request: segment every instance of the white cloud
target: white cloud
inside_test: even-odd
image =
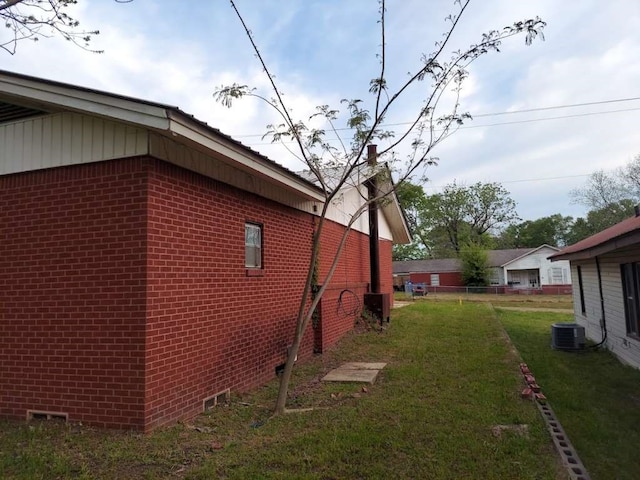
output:
[[[278,120],[267,106],[246,98],[229,110],[215,103],[212,94],[217,86],[235,82],[256,86],[268,93],[268,84],[237,19],[227,2],[169,2],[165,0],[138,0],[125,4],[85,0],[73,8],[84,27],[98,27],[102,33],[95,40],[95,48],[105,48],[104,55],[91,54],[58,39],[20,43],[16,56],[3,56],[4,69],[174,105],[230,135],[262,135],[266,124]],[[487,56],[474,63],[462,96],[463,108],[474,115],[637,96],[637,87],[640,83],[640,37],[636,34],[640,18],[640,2],[629,0],[558,2],[554,0],[474,0],[453,39],[455,47],[463,47],[478,39],[481,32],[539,15],[548,22],[545,41],[526,47],[522,37],[505,43],[500,54]],[[640,151],[636,130],[638,111],[549,120],[553,116],[640,107],[639,101],[598,106],[491,117],[476,117],[469,126],[542,119],[538,122],[462,129],[433,152],[441,158],[440,166],[427,170],[433,186],[441,186],[456,178],[471,183],[478,181],[503,181],[519,204],[519,212],[524,219],[557,213],[579,215],[585,210],[569,204],[568,192],[585,179],[574,176],[624,164]],[[380,64],[375,55],[380,44],[376,1],[300,0],[289,2],[285,9],[275,0],[241,0],[237,1],[295,115],[306,120],[316,105],[328,103],[339,108],[340,98],[370,98],[368,80],[376,75]],[[446,25],[444,18],[453,6],[449,0],[387,2],[387,70],[391,86],[399,85],[415,67],[421,53],[428,53]],[[282,147],[268,145],[258,136],[240,136],[239,140],[293,169],[301,168]],[[406,122],[421,100],[418,91],[406,98],[387,118],[388,123]]]

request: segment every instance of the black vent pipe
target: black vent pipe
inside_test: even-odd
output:
[[[373,201],[378,195],[377,175],[375,174],[367,181],[368,198],[370,202],[368,207],[369,223],[370,271],[371,284],[370,289],[371,293],[381,293],[380,278],[379,249],[378,209],[377,202]],[[367,145],[368,163],[369,167],[375,167],[377,163],[377,145]]]

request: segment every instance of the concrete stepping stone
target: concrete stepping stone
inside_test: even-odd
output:
[[[387,363],[375,363],[353,362],[349,362],[329,372],[322,380],[328,382],[357,382],[373,384],[375,381],[381,369],[385,367]]]

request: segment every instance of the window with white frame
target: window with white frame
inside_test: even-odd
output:
[[[255,268],[257,269],[262,268],[262,225],[255,223],[246,222],[245,225],[245,268]]]

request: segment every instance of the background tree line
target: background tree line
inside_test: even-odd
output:
[[[394,260],[462,257],[468,249],[477,250],[520,248],[534,248],[544,244],[561,247],[575,243],[634,215],[634,207],[640,200],[640,154],[631,161],[613,172],[597,171],[591,174],[584,186],[569,192],[573,202],[583,205],[589,209],[585,217],[575,218],[558,213],[534,220],[521,221],[509,192],[499,183],[476,183],[468,186],[455,183],[446,186],[440,194],[427,195],[420,185],[405,182],[399,186],[397,194],[405,212],[414,240],[411,245],[398,245],[394,247]]]

